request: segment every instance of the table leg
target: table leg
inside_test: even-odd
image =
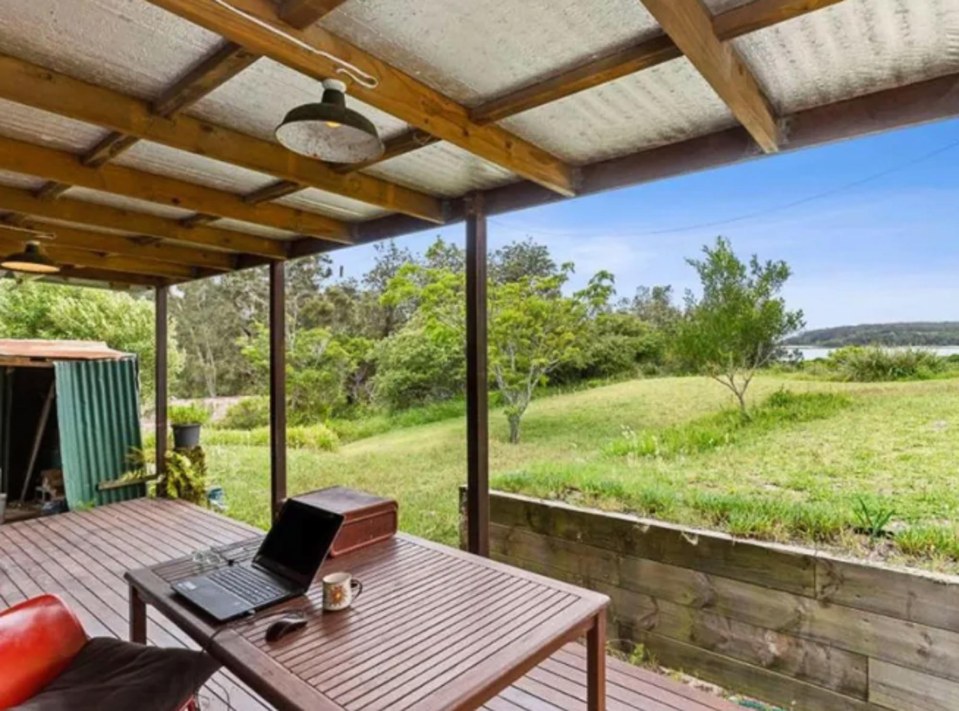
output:
[[[142,644],[146,644],[147,640],[146,629],[147,620],[146,605],[134,585],[129,585],[129,627],[130,641]]]
[[[597,613],[593,621],[593,627],[587,632],[587,669],[588,707],[589,711],[604,711],[606,706],[606,614],[605,609]]]

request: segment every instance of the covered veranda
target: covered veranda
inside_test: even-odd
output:
[[[242,268],[270,269],[271,501],[274,511],[286,497],[284,261],[460,222],[465,223],[467,254],[468,545],[472,553],[488,554],[488,488],[485,309],[487,217],[756,158],[959,115],[959,4],[954,0],[617,0],[613,2],[419,2],[379,0],[0,0],[0,247],[10,253],[37,239],[61,270],[50,280],[155,291],[157,344],[156,437],[158,454],[167,450],[167,298],[170,287]],[[210,537],[232,540],[251,531],[209,514],[142,501],[4,530],[4,602],[63,580],[82,607],[112,634],[121,634],[124,611],[109,583],[123,567],[188,552]],[[344,61],[371,80],[349,81],[347,102],[374,122],[386,145],[382,157],[353,164],[328,164],[289,152],[272,135],[288,109],[319,98],[319,80],[343,76]],[[63,525],[56,535],[65,547],[88,525],[115,544],[128,511],[137,507],[158,526],[147,531],[166,545],[149,553],[117,552],[99,574],[48,567],[42,550],[20,532]],[[192,534],[170,539],[171,517],[197,522]],[[503,707],[537,708],[550,700],[532,693],[539,701],[502,698]],[[10,570],[25,571],[17,583]]]

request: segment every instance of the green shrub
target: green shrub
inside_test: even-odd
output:
[[[377,351],[377,375],[375,379],[376,400],[396,411],[437,401],[454,398],[463,392],[465,380],[465,359],[462,342],[457,338],[448,340],[433,336],[424,329],[406,328],[381,342]]]
[[[323,424],[316,424],[307,426],[292,426],[287,428],[287,447],[293,449],[305,449],[321,451],[335,451],[339,444],[339,439],[335,433]],[[213,429],[204,436],[206,446],[268,446],[270,442],[269,427],[259,427],[250,430],[230,429]]]
[[[833,351],[825,361],[826,370],[839,380],[853,382],[871,382],[928,379],[946,370],[946,360],[930,351],[916,348],[890,349],[877,346],[849,346]]]
[[[658,431],[648,432],[636,432],[626,427],[621,437],[607,445],[606,453],[617,456],[656,457],[666,458],[702,453],[734,443],[744,436],[760,434],[774,430],[781,426],[829,417],[851,403],[849,397],[834,393],[795,393],[780,389],[746,414],[732,408]]]
[[[190,404],[173,405],[169,407],[168,414],[168,418],[171,425],[192,425],[196,424],[203,425],[208,423],[211,418],[211,411],[207,408],[199,404],[189,403]]]
[[[268,397],[262,396],[245,398],[230,406],[221,421],[216,424],[219,428],[226,429],[249,430],[269,425],[270,402]]]

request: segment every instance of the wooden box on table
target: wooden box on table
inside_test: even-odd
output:
[[[334,542],[329,555],[333,558],[389,538],[396,533],[398,525],[398,506],[395,500],[340,486],[322,489],[299,495],[293,498],[344,516],[344,523]]]

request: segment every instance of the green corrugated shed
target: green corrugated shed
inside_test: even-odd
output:
[[[142,438],[139,423],[139,407],[136,360],[132,358],[115,360],[55,361],[57,415],[59,424],[61,455],[67,502],[71,508],[115,502],[140,497],[145,494],[144,484],[100,492],[96,489],[98,483],[117,479],[131,468],[127,457],[131,451],[142,449]]]

